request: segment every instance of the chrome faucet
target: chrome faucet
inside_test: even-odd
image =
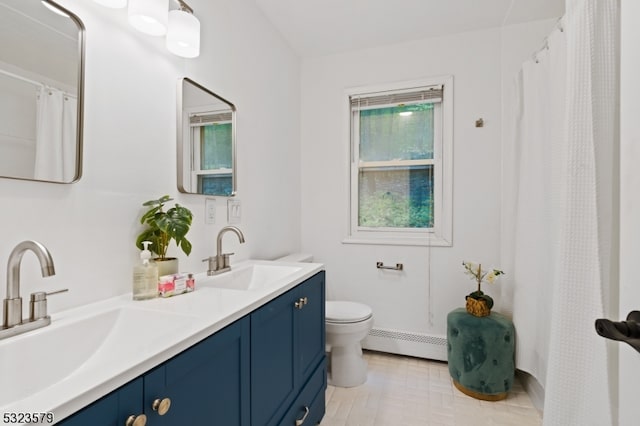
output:
[[[50,253],[42,244],[34,241],[23,241],[16,246],[10,254],[7,267],[7,278],[6,295],[3,305],[3,323],[0,329],[0,339],[9,337],[42,327],[50,324],[51,320],[46,311],[47,295],[68,291],[67,289],[49,293],[39,292],[32,293],[30,297],[30,315],[28,319],[22,319],[22,299],[20,295],[20,266],[23,255],[28,250],[32,251],[39,260],[43,277],[55,275],[54,263]]]
[[[216,248],[217,252],[216,255],[203,260],[204,261],[208,262],[209,265],[207,273],[209,276],[214,275],[231,270],[229,259],[229,256],[235,253],[222,253],[222,238],[225,233],[229,231],[234,232],[238,237],[240,243],[244,243],[245,241],[244,235],[240,229],[234,226],[225,226],[218,232],[216,243]]]

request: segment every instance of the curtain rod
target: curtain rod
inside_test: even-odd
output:
[[[10,72],[0,68],[0,73],[29,83],[42,87],[45,87],[45,84],[42,83],[34,80],[29,79],[25,77]]]
[[[0,73],[14,78],[34,85],[39,87],[43,89],[54,89],[62,92],[65,96],[69,96],[77,99],[77,95],[65,89],[33,80],[11,72],[5,70],[0,67]]]

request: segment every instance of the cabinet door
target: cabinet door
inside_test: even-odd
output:
[[[159,426],[165,425],[178,426],[190,425],[207,426],[246,426],[250,425],[249,390],[249,318],[245,317],[220,331],[151,371],[144,376],[144,406],[150,425]],[[153,409],[154,401],[168,398],[172,401],[168,413],[161,415]]]
[[[107,395],[57,424],[61,426],[124,426],[127,418],[131,415],[137,415],[142,414],[143,410],[142,402],[143,378],[137,378],[113,392]]]
[[[251,405],[252,425],[260,426],[277,425],[296,396],[298,384],[297,380],[298,358],[295,354],[296,333],[297,329],[294,315],[297,310],[294,305],[298,298],[298,290],[294,288],[265,305],[251,314]]]
[[[305,299],[306,303],[296,314],[298,323],[298,334],[299,366],[302,380],[301,387],[315,370],[318,364],[325,356],[325,272],[321,271],[299,286],[298,289],[300,297]]]

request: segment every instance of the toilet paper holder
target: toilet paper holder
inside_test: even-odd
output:
[[[613,340],[625,342],[640,352],[640,311],[631,311],[628,315],[626,321],[620,321],[616,322],[606,319],[596,319],[595,324],[596,332],[601,336]]]
[[[383,269],[392,270],[403,271],[404,267],[402,263],[396,263],[396,265],[394,266],[385,266],[383,262],[379,261],[375,263],[377,264],[376,265],[377,269]]]

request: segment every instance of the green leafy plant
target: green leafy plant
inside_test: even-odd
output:
[[[172,239],[177,244],[188,257],[192,249],[192,245],[186,237],[192,222],[192,214],[189,209],[176,203],[174,207],[172,207],[165,211],[163,210],[165,203],[173,200],[168,194],[156,200],[149,200],[142,205],[149,208],[140,219],[140,223],[146,225],[146,228],[137,236],[136,245],[141,251],[143,248],[142,241],[149,241],[152,243],[149,249],[158,256],[158,260],[165,260],[168,247]]]

